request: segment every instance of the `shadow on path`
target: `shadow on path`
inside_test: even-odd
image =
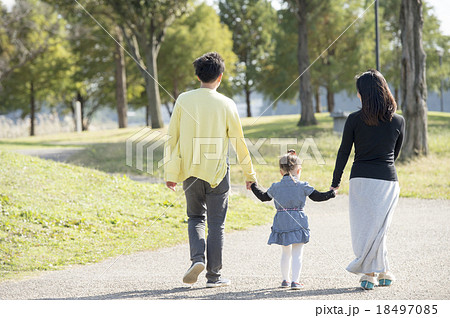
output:
[[[206,300],[242,300],[265,299],[280,299],[297,297],[301,298],[305,298],[329,295],[350,294],[356,294],[366,292],[360,288],[355,287],[347,288],[323,289],[313,290],[294,290],[278,288],[269,288],[250,291],[230,292],[226,292],[226,288],[214,289],[214,291],[225,291],[212,294],[206,294],[206,292],[213,291],[212,289],[200,288],[179,287],[177,288],[162,290],[141,290],[124,292],[93,296],[66,298],[48,298],[43,300],[107,300],[130,299],[183,299]],[[198,294],[205,290],[205,294]],[[195,293],[195,295],[189,295],[189,293]]]

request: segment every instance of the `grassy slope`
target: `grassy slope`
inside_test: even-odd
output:
[[[43,160],[10,152],[0,151],[0,228],[0,278],[13,278],[32,271],[53,269],[70,264],[85,264],[120,254],[133,243],[126,253],[169,246],[187,240],[187,226],[184,206],[185,202],[183,193],[180,188],[175,192],[169,191],[161,184],[138,183],[125,177],[112,176],[95,170]],[[230,199],[230,207],[227,222],[227,230],[244,229],[250,226],[268,223],[273,215],[272,209],[265,205],[255,205],[251,199],[234,194]]]

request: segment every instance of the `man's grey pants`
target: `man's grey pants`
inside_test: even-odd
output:
[[[207,270],[206,277],[208,281],[215,282],[221,277],[220,271],[222,267],[222,253],[224,237],[224,226],[228,205],[228,197],[230,186],[229,168],[224,178],[217,187],[212,188],[208,182],[194,177],[190,177],[183,182],[183,188],[185,192],[187,206],[188,224],[188,229],[190,249],[190,254],[192,263],[199,262],[205,263],[205,248],[207,257],[206,268]],[[205,221],[207,218],[208,230],[207,240],[205,243]]]

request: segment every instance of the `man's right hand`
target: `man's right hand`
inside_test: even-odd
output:
[[[251,190],[251,185],[256,182],[250,181],[246,181],[246,188],[247,190]]]
[[[177,184],[176,182],[167,181],[166,184],[167,187],[173,191],[175,191],[175,188]]]

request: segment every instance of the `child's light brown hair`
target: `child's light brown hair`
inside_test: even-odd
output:
[[[296,182],[294,178],[293,177],[292,173],[296,174],[297,169],[301,167],[301,162],[300,158],[296,155],[296,153],[294,149],[289,149],[288,152],[279,159],[279,166],[282,171],[289,174],[293,181]]]

